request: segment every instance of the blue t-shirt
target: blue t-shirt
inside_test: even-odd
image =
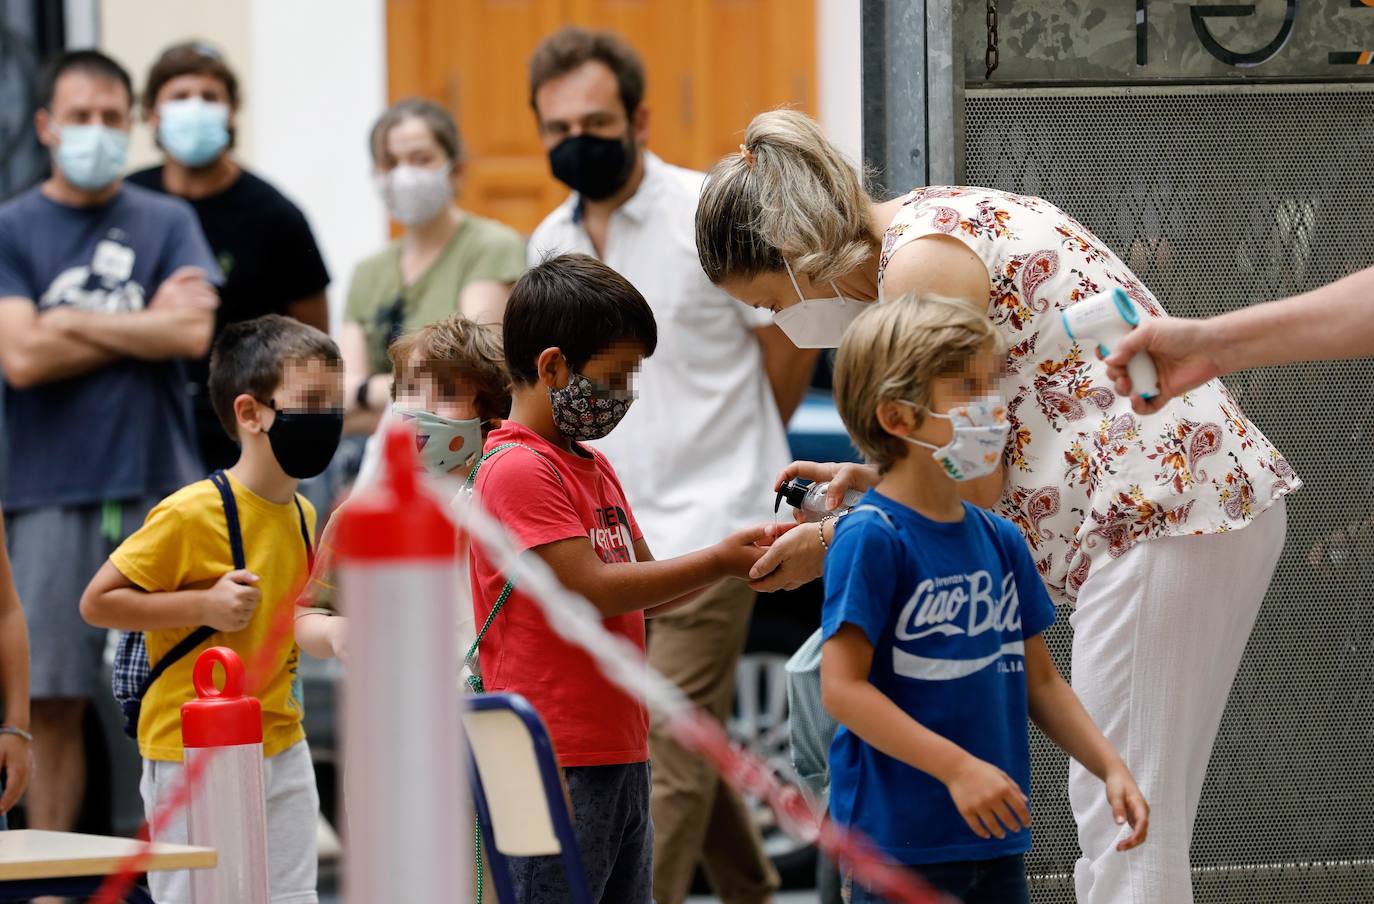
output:
[[[822,628],[827,641],[847,622],[863,631],[874,650],[869,681],[918,723],[1004,771],[1030,794],[1027,685],[1024,670],[1024,641],[1051,626],[1056,615],[1020,533],[1010,522],[966,504],[962,522],[937,522],[872,490],[859,503],[869,507],[840,519],[825,564]],[[1004,840],[978,838],[960,816],[946,787],[938,779],[874,749],[842,725],[830,748],[831,814],[840,824],[856,828],[894,859],[910,864],[990,859],[1030,851],[1031,831],[1010,832]]]
[[[6,509],[14,510],[163,496],[202,476],[194,438],[184,362],[123,359],[84,374],[27,389],[5,388],[5,435],[9,445],[2,493]],[[220,282],[219,271],[192,209],[183,201],[126,184],[110,202],[92,207],[70,207],[50,200],[37,187],[0,206],[0,297],[27,298],[41,310],[62,304],[114,314],[142,310],[164,280],[181,266],[203,267],[212,282]]]

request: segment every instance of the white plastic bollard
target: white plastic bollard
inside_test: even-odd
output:
[[[384,438],[382,476],[377,485],[354,494],[339,512],[336,544],[341,610],[351,620],[342,718],[345,728],[344,767],[349,826],[357,830],[347,841],[345,892],[349,901],[462,901],[472,894],[473,825],[460,717],[461,698],[454,680],[459,668],[455,598],[459,592],[455,527],[442,507],[420,488],[414,433],[399,423]]]
[[[210,758],[192,792],[188,809],[188,843],[215,848],[217,855],[217,868],[191,871],[192,901],[196,904],[269,904],[269,889],[262,721],[260,700],[243,694],[245,676],[242,661],[232,649],[214,646],[200,654],[193,669],[193,682],[199,699],[185,703],[181,711],[185,767],[189,772],[200,758]],[[222,665],[226,677],[222,690],[214,684],[214,665]]]

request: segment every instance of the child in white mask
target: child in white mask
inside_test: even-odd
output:
[[[1029,721],[1100,780],[1119,829],[1116,850],[1123,853],[1145,841],[1149,809],[1127,765],[1058,673],[1042,636],[1056,615],[1023,536],[1012,523],[961,500],[959,482],[996,472],[1008,434],[1005,408],[996,397],[1006,353],[985,314],[960,303],[926,297],[899,299],[863,312],[846,330],[835,364],[835,397],[844,425],[880,479],[836,525],[825,563],[820,686],[823,707],[841,726],[829,748],[830,816],[839,824],[858,831],[889,857],[916,868],[932,886],[970,903],[1029,904],[1024,858],[1031,846]],[[879,904],[884,899],[846,878],[847,901]]]

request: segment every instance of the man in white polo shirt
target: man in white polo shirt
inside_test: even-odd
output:
[[[806,391],[816,352],[795,349],[764,311],[751,311],[711,285],[700,267],[695,246],[694,220],[703,174],[668,165],[643,147],[649,133],[642,64],[634,50],[613,34],[569,27],[542,42],[531,62],[531,101],[554,175],[575,192],[534,231],[529,247],[532,264],[550,254],[578,252],[594,255],[626,277],[647,299],[658,321],[659,345],[645,362],[637,386],[639,398],[616,431],[596,444],[617,470],[650,547],[658,559],[683,554],[771,516],[773,479],[789,459],[784,424]],[[778,882],[742,801],[697,757],[668,740],[656,725],[650,741],[653,766],[654,893],[657,904],[681,904],[699,861],[725,904],[769,902]],[[691,605],[650,623],[648,661],[718,719],[729,715],[736,663],[743,647],[756,593],[740,581],[727,581],[708,589]]]

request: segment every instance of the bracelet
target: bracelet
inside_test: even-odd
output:
[[[22,729],[12,726],[0,726],[0,735],[8,734],[17,736],[21,738],[26,742],[32,742],[33,738],[32,734]]]
[[[355,401],[357,406],[360,410],[367,411],[371,410],[368,401],[368,391],[370,379],[365,378],[359,385],[355,393]]]
[[[829,514],[822,518],[818,525],[818,533],[821,545],[824,551],[829,552],[830,546],[826,541],[824,535],[824,528],[827,523],[836,519],[837,515]]]

